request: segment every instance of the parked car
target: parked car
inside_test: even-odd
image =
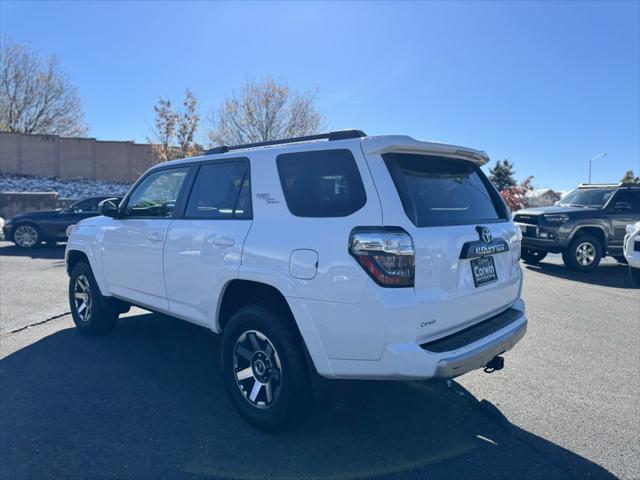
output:
[[[561,253],[566,266],[576,271],[587,272],[594,270],[604,256],[609,255],[624,262],[623,245],[626,224],[640,221],[640,185],[636,184],[585,184],[569,193],[554,206],[524,209],[515,213],[514,220],[522,231],[522,259],[528,264],[537,264],[549,253]]]
[[[527,319],[521,295],[520,233],[501,197],[479,168],[489,160],[485,153],[463,147],[418,141],[406,136],[367,137],[361,131],[344,131],[235,147],[216,147],[202,156],[155,165],[140,178],[119,206],[107,200],[102,205],[102,216],[83,221],[71,235],[66,250],[70,306],[77,329],[88,335],[103,334],[114,328],[118,314],[135,305],[190,321],[222,334],[221,360],[224,383],[235,407],[251,423],[265,429],[276,429],[309,406],[311,376],[346,379],[415,379],[452,378],[478,368],[501,370],[503,357],[526,333]]]
[[[102,201],[112,197],[103,196],[82,199],[66,208],[57,210],[23,213],[6,220],[3,230],[5,239],[13,241],[19,248],[32,248],[44,241],[52,243],[66,240],[68,227],[75,224],[84,219],[99,215],[98,204]]]
[[[631,277],[636,283],[640,285],[640,221],[631,225],[627,225],[626,230],[627,233],[624,242],[624,255],[629,267],[629,272]]]

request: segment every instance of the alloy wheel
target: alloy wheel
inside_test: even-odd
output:
[[[30,248],[34,246],[38,240],[38,234],[37,230],[33,227],[29,225],[20,225],[16,230],[14,234],[14,240],[17,245],[24,248]]]
[[[594,261],[596,256],[596,250],[594,245],[588,242],[583,242],[578,245],[576,249],[575,255],[578,263],[583,266],[587,266],[591,265]]]
[[[89,281],[85,275],[79,275],[76,279],[74,286],[74,295],[75,307],[78,317],[84,322],[88,322],[91,317],[92,298]]]
[[[268,408],[278,399],[282,385],[282,365],[279,355],[271,341],[261,332],[254,330],[250,330],[241,334],[236,341],[233,353],[233,370],[237,386],[245,399],[253,406],[259,408]]]

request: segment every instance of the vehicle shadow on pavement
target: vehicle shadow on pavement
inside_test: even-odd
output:
[[[528,265],[522,264],[522,266],[530,271],[552,276],[558,278],[601,286],[628,289],[640,288],[630,278],[627,265],[615,263],[600,264],[594,271],[587,273],[575,272],[562,265],[542,261],[537,265]]]
[[[330,382],[323,404],[313,409],[303,421],[278,434],[268,434],[251,428],[238,416],[226,396],[219,372],[219,339],[203,329],[162,315],[146,314],[122,318],[114,333],[102,338],[85,338],[72,328],[61,330],[13,353],[0,362],[2,383],[0,427],[0,478],[136,478],[285,478],[289,479],[370,478],[616,478],[605,469],[576,454],[509,423],[492,404],[477,399],[455,382]]]
[[[43,245],[28,249],[21,248],[9,242],[0,241],[0,256],[4,256],[27,257],[41,259],[57,259],[64,260],[65,244],[56,244],[55,246]]]

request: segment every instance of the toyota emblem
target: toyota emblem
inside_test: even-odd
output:
[[[492,243],[492,235],[490,231],[487,227],[481,226],[475,226],[476,230],[479,236],[481,241],[488,244]]]
[[[481,231],[481,236],[480,234],[482,241],[483,241],[488,244],[492,242],[492,235],[489,229],[485,227],[483,227]]]

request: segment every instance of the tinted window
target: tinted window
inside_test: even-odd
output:
[[[98,203],[104,198],[93,198],[78,202],[74,204],[70,207],[71,211],[75,213],[79,213],[98,212]]]
[[[508,214],[504,204],[479,168],[466,161],[427,155],[390,153],[382,156],[390,172],[408,218],[418,227],[438,225],[452,225],[489,222],[507,218]]]
[[[350,150],[327,150],[323,151],[301,152],[280,155],[276,158],[281,183],[288,208],[293,215],[304,217],[341,217],[350,215],[360,209],[366,202],[366,193],[354,158]]]
[[[252,218],[249,167],[248,162],[243,160],[226,163],[205,164],[200,167],[189,200],[185,216],[192,218],[227,219],[236,218]]]
[[[147,176],[136,188],[128,200],[125,215],[129,217],[157,217],[168,218],[172,217],[177,199],[189,168],[187,167],[179,169],[158,171]]]
[[[624,190],[619,191],[614,199],[614,205],[618,202],[625,202],[629,204],[631,208],[629,211],[633,213],[640,213],[640,189],[636,191]]]

